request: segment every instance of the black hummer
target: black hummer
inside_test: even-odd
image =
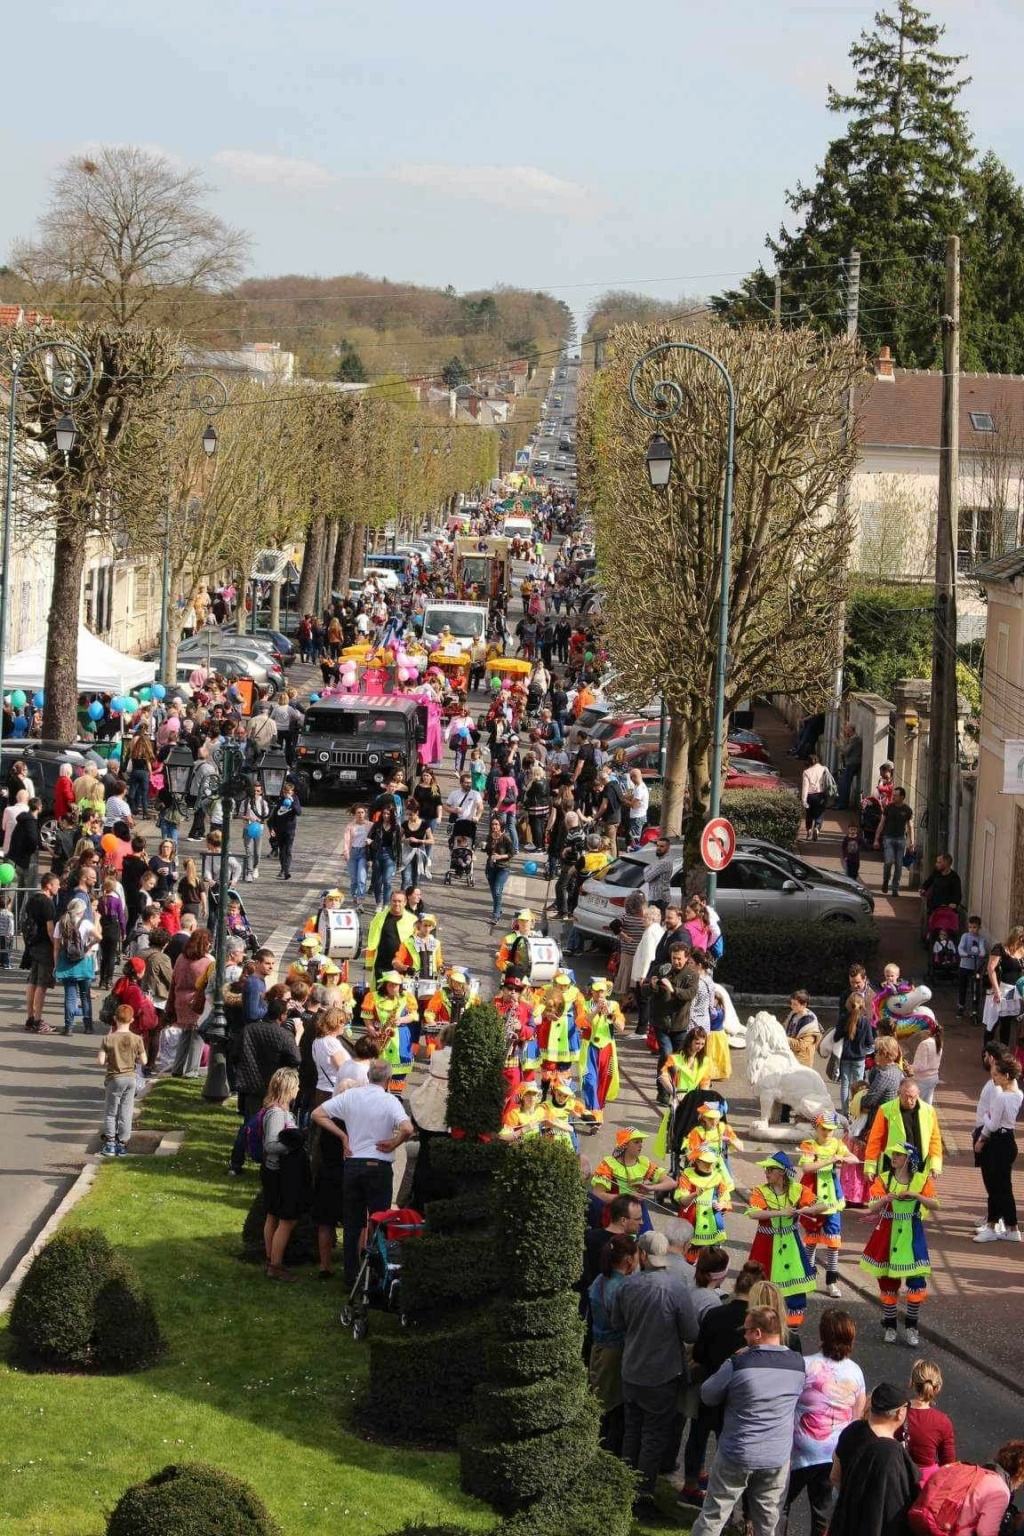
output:
[[[422,702],[400,695],[368,696],[354,695],[316,701],[308,707],[298,740],[295,762],[301,798],[309,804],[318,791],[353,791],[363,794],[375,794],[388,776],[397,768],[409,783],[416,770],[418,744],[426,739],[427,710]]]

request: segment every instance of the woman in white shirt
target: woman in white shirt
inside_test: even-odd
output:
[[[911,1068],[912,1074],[919,1087],[921,1100],[931,1105],[939,1078],[942,1057],[943,1035],[941,1025],[936,1022],[930,1028],[915,1051]]]
[[[803,772],[801,782],[801,798],[805,814],[805,834],[816,840],[829,793],[828,787],[831,776],[826,766],[820,763],[816,755],[810,753],[808,766]]]
[[[340,1069],[351,1057],[340,1036],[349,1020],[341,1009],[332,1007],[325,1010],[316,1017],[315,1036],[312,1046],[312,1057],[317,1069],[317,1078],[313,1105],[318,1106],[334,1095],[335,1085]]]
[[[1021,1241],[1012,1183],[1012,1170],[1018,1151],[1014,1129],[1024,1096],[1017,1084],[1020,1068],[1014,1059],[1003,1059],[994,1064],[992,1078],[994,1092],[983,1092],[984,1105],[981,1122],[975,1137],[974,1148],[982,1174],[987,1196],[987,1219],[974,1236],[975,1243],[1000,1240]]]

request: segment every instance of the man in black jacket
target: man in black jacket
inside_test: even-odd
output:
[[[266,1017],[246,1025],[240,1034],[236,1075],[239,1111],[244,1121],[255,1115],[262,1106],[268,1084],[275,1071],[287,1067],[298,1069],[300,1065],[300,1052],[291,1023],[286,1016],[287,1003],[275,998],[268,1004]]]
[[[668,1105],[672,1100],[660,1081],[660,1074],[669,1056],[682,1050],[689,1023],[691,1004],[698,990],[699,974],[695,966],[691,964],[689,947],[677,940],[670,950],[669,963],[653,970],[651,977],[651,1021],[657,1036],[659,1048],[657,1098],[659,1104]]]
[[[40,845],[40,830],[39,819],[43,804],[37,796],[29,799],[26,811],[17,818],[11,833],[8,849],[8,858],[16,868],[18,885],[23,888],[35,888],[38,882],[38,856]]]

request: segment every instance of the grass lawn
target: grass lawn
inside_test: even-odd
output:
[[[290,1536],[385,1532],[400,1529],[406,1519],[452,1520],[486,1531],[496,1522],[491,1510],[459,1493],[456,1456],[401,1451],[363,1441],[349,1410],[367,1370],[367,1344],[356,1344],[336,1323],[342,1286],[321,1284],[309,1273],[295,1286],[272,1285],[260,1268],[239,1262],[241,1223],[258,1181],[253,1168],[242,1181],[226,1177],[227,1155],[238,1121],[232,1111],[204,1105],[195,1083],[162,1082],[146,1101],[143,1125],[187,1128],[184,1150],[172,1158],[138,1158],[103,1165],[93,1190],[68,1219],[71,1224],[99,1227],[134,1262],[152,1294],[170,1350],[161,1365],[140,1374],[113,1378],[21,1374],[0,1360],[0,1533],[4,1536],[97,1536],[122,1489],[177,1459],[204,1459],[248,1480]]]

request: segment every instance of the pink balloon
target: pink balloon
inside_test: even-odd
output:
[[[502,681],[502,691],[510,691],[512,686],[511,681],[507,678]]]
[[[420,672],[418,667],[414,666],[410,669],[410,680],[415,681],[419,679]]]
[[[403,665],[398,668],[397,673],[398,680],[401,682],[407,682],[409,679],[408,669]]]

